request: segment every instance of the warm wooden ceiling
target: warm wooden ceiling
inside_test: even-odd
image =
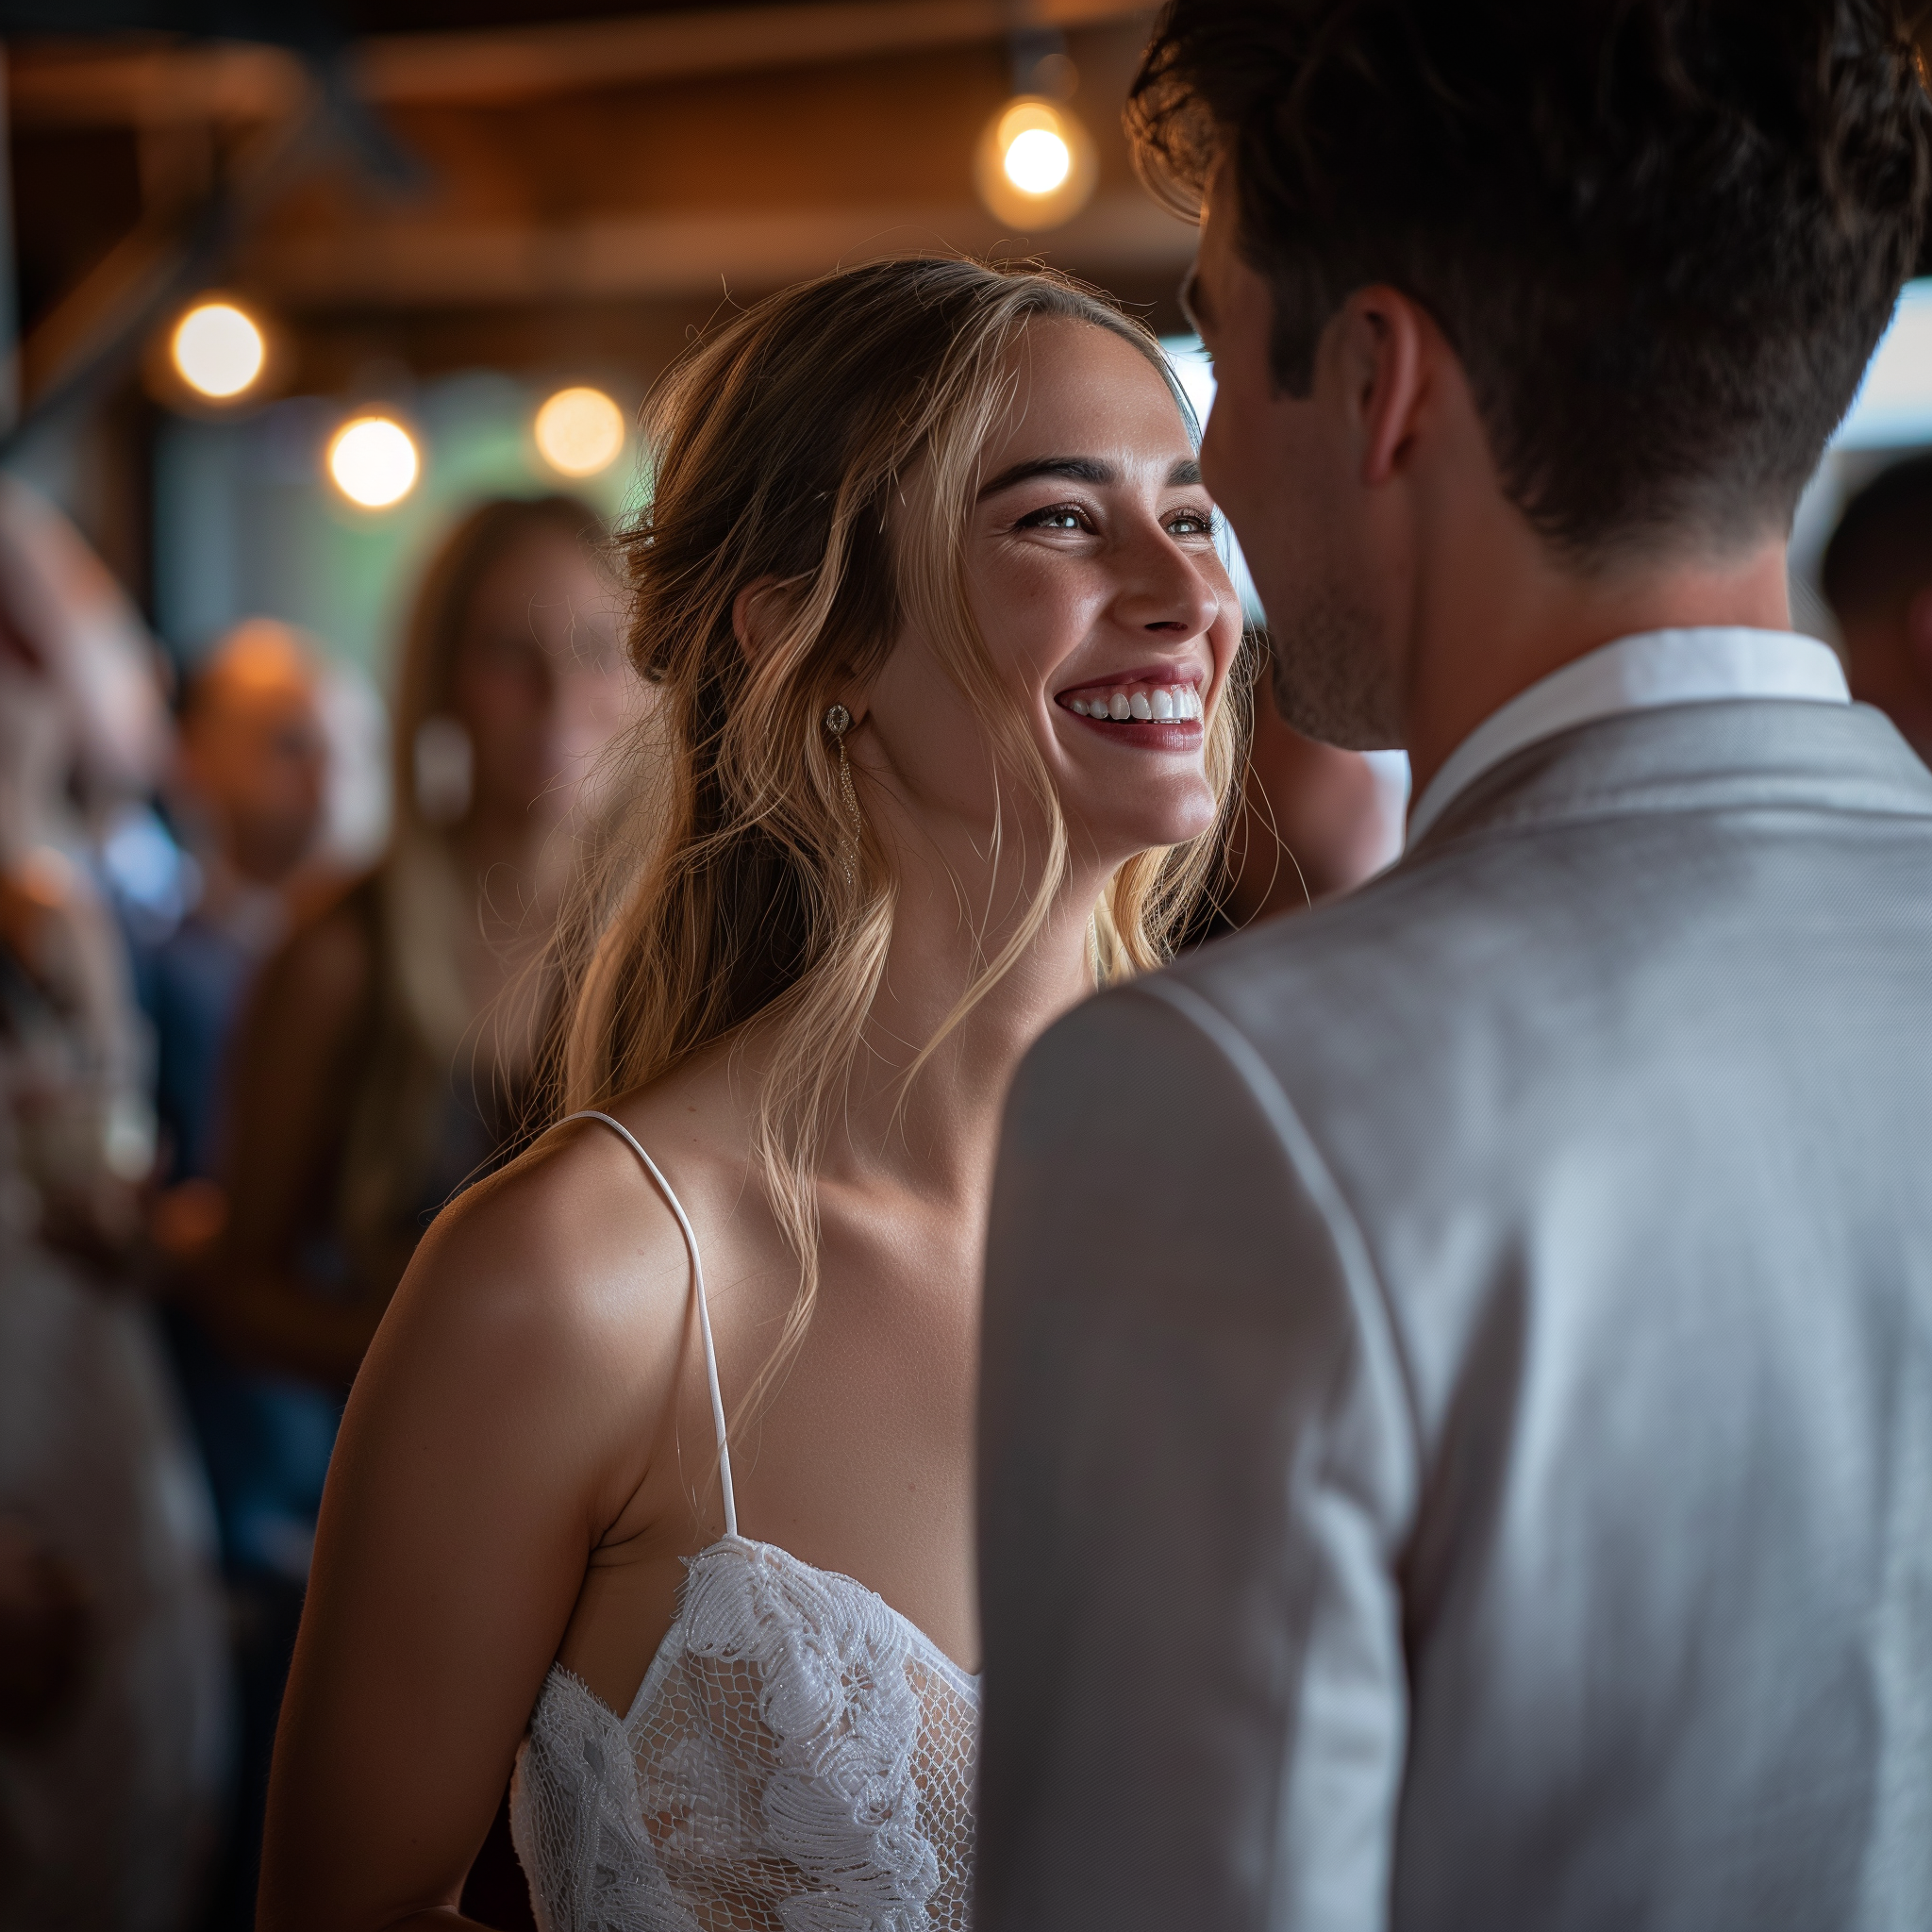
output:
[[[1172,293],[1192,239],[1134,183],[1119,125],[1121,102],[1152,16],[1137,0],[227,0],[185,8],[252,25],[259,40],[217,42],[156,31],[18,36],[8,44],[24,382],[29,403],[86,368],[124,361],[197,281],[220,281],[253,298],[283,325],[285,384],[328,391],[386,361],[425,374],[482,363],[516,368],[621,361],[648,378],[719,305],[864,256],[921,248],[1041,255],[1176,324]],[[1062,31],[1081,79],[1074,103],[1100,149],[1099,192],[1074,223],[1039,237],[1008,233],[977,202],[970,179],[974,141],[1011,84],[1010,36],[1017,26]],[[3,0],[8,21],[175,20],[169,0]]]
[[[26,387],[51,385],[171,269],[218,195],[229,203],[225,242],[204,242],[195,271],[253,297],[282,322],[292,349],[286,379],[306,387],[334,387],[373,358],[400,359],[423,374],[481,360],[512,366],[601,356],[659,366],[717,305],[868,255],[923,248],[1037,254],[1171,316],[1171,291],[1191,249],[1191,232],[1154,206],[1131,178],[1119,108],[1151,14],[1111,0],[794,0],[794,4],[630,8],[622,16],[450,28],[445,16],[481,11],[418,2],[411,9],[365,8],[418,28],[350,38],[333,73],[280,46],[119,35],[14,40],[8,53]],[[1062,31],[1080,79],[1072,106],[1094,134],[1102,168],[1093,202],[1065,228],[1037,237],[1007,232],[976,201],[970,175],[974,140],[1013,83],[1009,35],[1016,23]]]

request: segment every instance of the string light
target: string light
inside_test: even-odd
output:
[[[1077,118],[1062,105],[1040,95],[1020,95],[1007,103],[986,126],[975,159],[975,174],[982,199],[997,218],[1029,233],[1058,226],[1077,213],[1091,197],[1098,173],[1091,142]]]
[[[421,467],[416,444],[404,426],[387,416],[372,415],[354,418],[338,432],[327,449],[327,468],[334,482],[345,496],[362,508],[382,508],[399,502],[413,487]]]
[[[604,392],[592,387],[572,387],[551,395],[539,408],[533,425],[536,443],[545,461],[563,475],[574,477],[589,476],[608,468],[623,450],[625,435],[625,419],[616,403]]]
[[[266,342],[261,329],[246,312],[228,301],[208,301],[195,306],[180,321],[172,337],[171,351],[175,368],[184,382],[204,397],[225,401],[240,397],[258,382],[267,360]]]
[[[1003,158],[1004,173],[1016,189],[1032,195],[1047,195],[1060,186],[1072,170],[1072,155],[1066,141],[1057,132],[1041,127],[1029,127],[1019,133],[1007,147]]]

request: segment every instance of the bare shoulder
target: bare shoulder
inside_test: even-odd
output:
[[[611,1457],[612,1496],[635,1479],[640,1417],[658,1413],[674,1396],[687,1341],[691,1282],[689,1254],[675,1217],[628,1143],[600,1122],[574,1121],[557,1125],[516,1161],[472,1189],[441,1214],[417,1250],[373,1346],[364,1377],[393,1405],[423,1402],[432,1385],[461,1390],[511,1429],[526,1429],[551,1446],[568,1439],[594,1461]],[[730,1127],[691,1108],[685,1082],[675,1081],[610,1108],[671,1174],[723,1171],[727,1165],[703,1128]]]
[[[675,1217],[624,1141],[597,1123],[575,1122],[555,1127],[516,1161],[465,1192],[437,1218],[413,1258],[396,1297],[397,1325],[441,1327],[453,1322],[482,1336],[499,1336],[510,1348],[595,1348],[679,1331],[689,1282],[688,1255]]]

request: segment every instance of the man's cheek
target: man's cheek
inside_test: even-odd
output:
[[[1239,441],[1229,425],[1240,418],[1224,391],[1218,395],[1204,432],[1200,449],[1203,481],[1217,503],[1229,515],[1237,515],[1247,495],[1249,477]]]

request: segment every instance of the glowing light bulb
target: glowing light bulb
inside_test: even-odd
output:
[[[571,387],[550,396],[537,411],[533,431],[540,453],[550,465],[567,476],[588,476],[608,468],[623,449],[625,433],[625,419],[617,405],[605,392],[591,387]]]
[[[1059,103],[1038,95],[1023,95],[1011,100],[987,123],[974,158],[974,174],[982,201],[1000,222],[1012,224],[1024,232],[1038,232],[1060,225],[1079,212],[1091,196],[1098,174],[1092,142],[1075,116]]]
[[[1004,172],[1010,182],[1023,192],[1040,195],[1049,194],[1063,183],[1072,170],[1073,156],[1068,145],[1058,133],[1041,126],[1023,130],[1008,145],[1003,160]]]
[[[338,488],[354,503],[369,508],[386,508],[401,500],[414,485],[420,465],[416,444],[401,425],[385,416],[366,416],[354,419],[340,430],[328,447],[327,468]]]
[[[266,344],[260,329],[243,310],[226,302],[207,302],[192,308],[175,327],[171,345],[174,363],[182,379],[196,391],[212,399],[226,400],[240,395],[255,384],[266,362]]]

